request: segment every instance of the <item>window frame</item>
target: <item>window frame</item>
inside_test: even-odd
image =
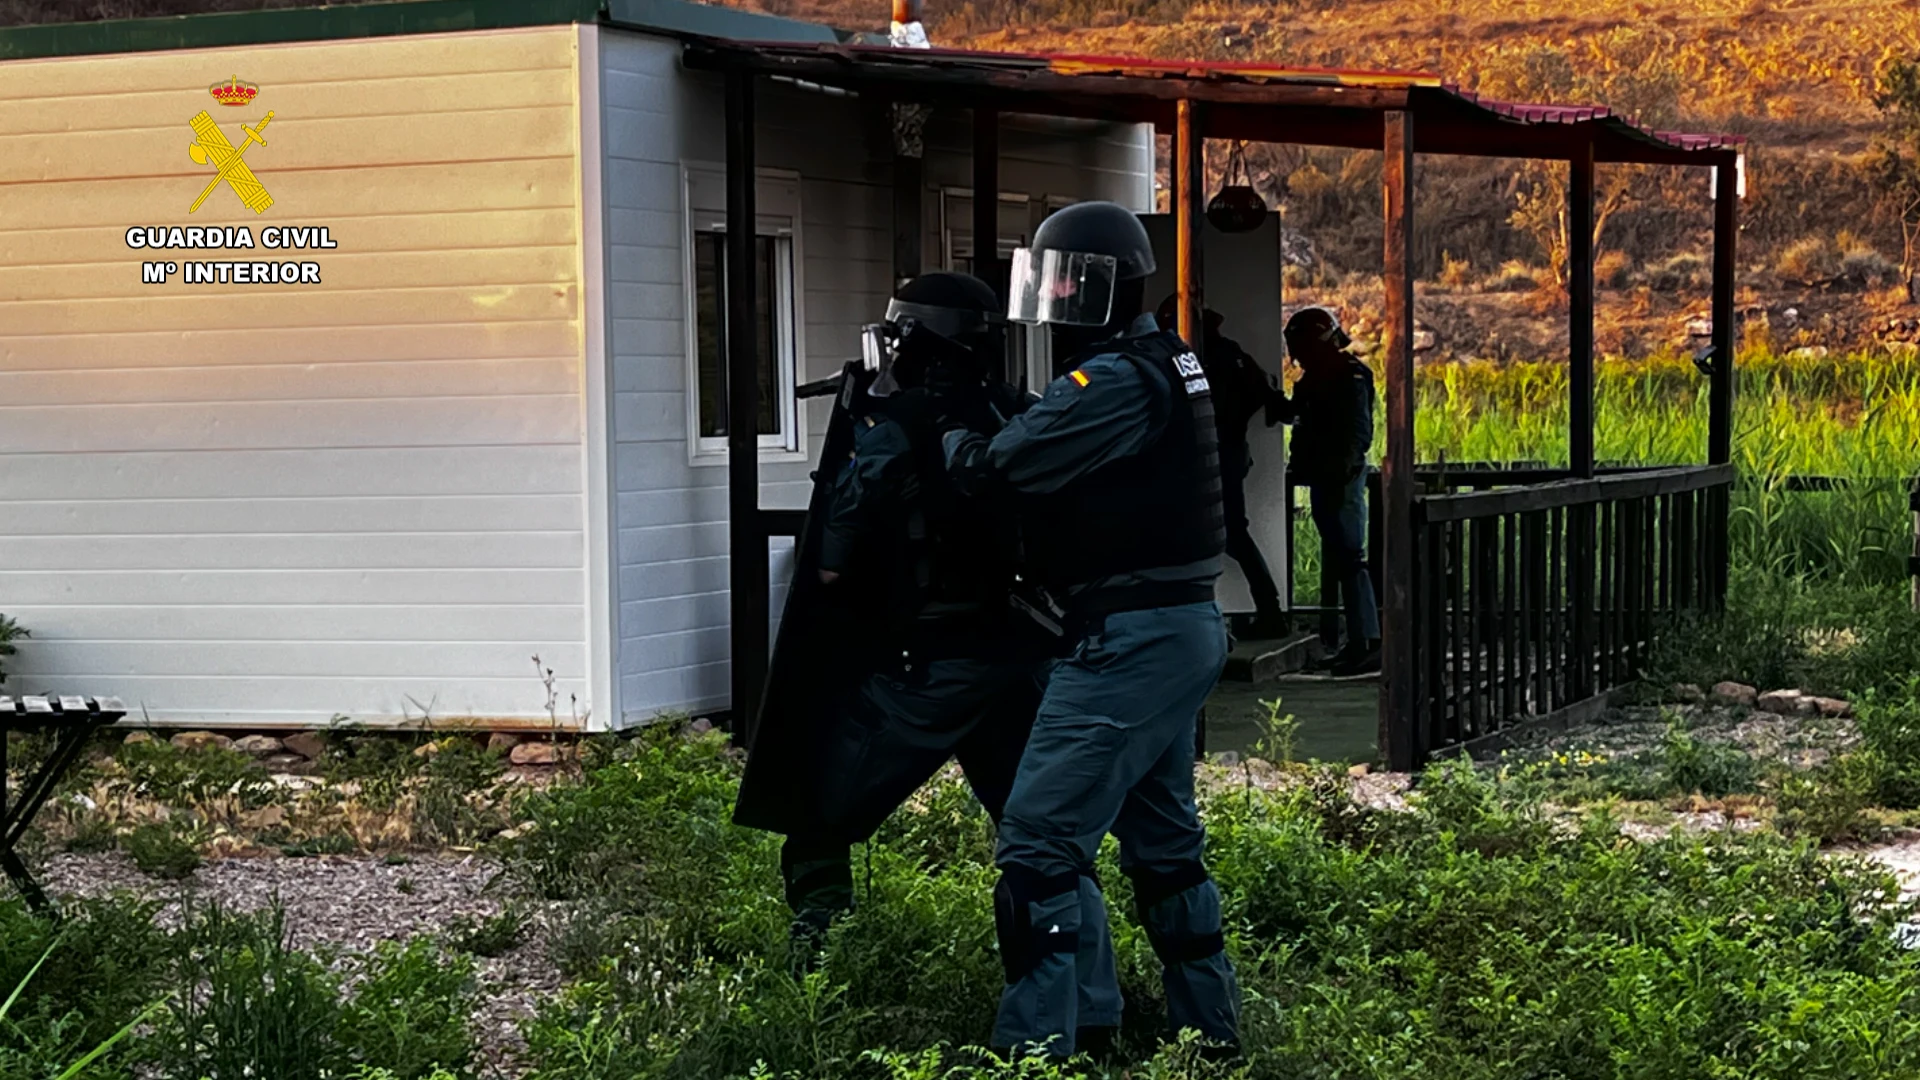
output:
[[[798,372],[805,370],[804,253],[799,174],[789,170],[756,169],[756,236],[774,239],[774,285],[775,399],[773,413],[780,432],[757,435],[760,461],[805,461],[807,441],[805,414],[797,399]],[[727,437],[702,435],[697,236],[704,233],[726,234],[726,172],[725,165],[687,160],[681,164],[683,197],[682,262],[686,434],[689,464],[699,466],[725,465],[729,457]]]

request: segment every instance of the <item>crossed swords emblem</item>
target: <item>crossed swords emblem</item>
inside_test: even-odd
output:
[[[273,199],[243,160],[243,155],[251,144],[267,145],[261,134],[275,115],[270,110],[257,126],[242,125],[246,138],[238,148],[234,147],[204,109],[190,121],[197,138],[189,147],[190,157],[199,165],[213,164],[218,171],[190,208],[190,213],[195,212],[222,182],[229,184],[243,204],[258,214],[272,205]]]

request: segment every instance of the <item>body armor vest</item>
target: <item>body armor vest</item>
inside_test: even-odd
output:
[[[1028,561],[1039,581],[1053,588],[1069,587],[1132,571],[1181,566],[1220,556],[1225,548],[1224,508],[1216,426],[1209,384],[1193,351],[1173,332],[1160,332],[1101,347],[1118,346],[1118,355],[1137,366],[1151,385],[1165,385],[1170,390],[1166,422],[1159,437],[1135,455],[1106,463],[1050,495],[1028,499],[1025,540]]]

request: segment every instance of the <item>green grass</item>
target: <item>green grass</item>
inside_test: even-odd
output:
[[[1742,476],[1732,504],[1731,541],[1734,565],[1789,577],[1804,576],[1853,585],[1904,584],[1913,528],[1905,492],[1920,470],[1920,357],[1885,353],[1802,358],[1754,347],[1738,363],[1733,458]],[[1416,457],[1421,462],[1534,462],[1563,467],[1568,461],[1568,368],[1563,362],[1429,364],[1417,370]],[[1595,455],[1600,462],[1624,465],[1685,465],[1706,461],[1708,421],[1707,382],[1687,358],[1676,354],[1640,359],[1605,358],[1595,365]],[[1304,512],[1295,522],[1295,596],[1299,603],[1318,603],[1318,539]],[[1833,492],[1794,492],[1784,486],[1788,476],[1831,476],[1852,480]],[[1385,450],[1384,403],[1376,417],[1375,462]]]

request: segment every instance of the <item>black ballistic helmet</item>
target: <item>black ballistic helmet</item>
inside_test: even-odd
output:
[[[979,375],[998,362],[1002,349],[998,298],[990,286],[972,275],[950,272],[933,272],[916,277],[900,288],[888,307],[884,322],[863,329],[863,357],[868,370],[892,375],[891,381],[906,387],[921,384],[930,368],[943,365]]]
[[[1031,247],[1036,252],[1051,250],[1107,255],[1117,260],[1117,281],[1150,277],[1158,269],[1151,242],[1144,226],[1133,212],[1115,203],[1103,201],[1074,203],[1056,211],[1045,219],[1036,231]]]
[[[1129,320],[1139,309],[1146,279],[1156,271],[1156,261],[1146,229],[1134,213],[1115,203],[1097,201],[1072,204],[1053,213],[1039,227],[1030,246],[1016,250],[1011,269],[1008,316],[1016,321],[1065,327],[1098,328]]]

